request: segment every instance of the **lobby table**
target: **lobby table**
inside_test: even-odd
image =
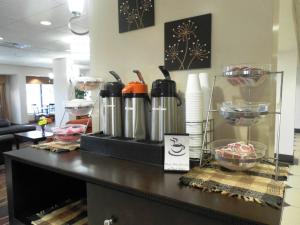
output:
[[[195,189],[179,185],[180,173],[164,172],[161,167],[148,165],[94,154],[87,152],[76,151],[65,153],[52,153],[47,151],[27,148],[5,153],[5,157],[10,224],[31,224],[27,217],[36,213],[68,198],[87,198],[88,220],[91,225],[109,224],[132,225],[218,225],[252,225],[261,224],[280,225],[281,210],[233,198],[227,197],[217,193],[208,193]]]

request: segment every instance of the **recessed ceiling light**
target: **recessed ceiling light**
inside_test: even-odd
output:
[[[51,80],[52,79],[54,78],[54,74],[53,73],[49,73],[48,76]]]
[[[49,21],[40,21],[40,24],[45,26],[49,26],[53,24]]]
[[[4,38],[0,36],[0,40],[3,40]]]

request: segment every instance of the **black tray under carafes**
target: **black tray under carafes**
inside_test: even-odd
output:
[[[145,141],[137,141],[129,139],[121,138],[115,138],[106,136],[101,133],[96,133],[82,136],[81,135],[80,148],[81,151],[90,152],[94,153],[126,160],[149,164],[154,165],[163,166],[164,162],[164,147],[163,143],[157,143]]]

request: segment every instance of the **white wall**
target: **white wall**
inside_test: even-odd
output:
[[[281,129],[280,150],[280,154],[293,155],[293,148],[295,120],[295,112],[296,90],[298,63],[298,51],[296,31],[296,27],[293,0],[280,0],[279,20],[278,43],[278,68],[277,66],[278,71],[284,71],[283,91],[282,114]]]
[[[118,1],[104,0],[100,1],[96,0],[90,0],[90,26],[91,48],[91,76],[100,76],[106,80],[113,80],[107,71],[114,70],[120,74],[124,82],[137,79],[132,70],[137,68],[141,70],[147,83],[151,85],[152,81],[162,77],[157,67],[164,64],[164,23],[170,21],[199,15],[208,13],[212,13],[212,69],[198,70],[192,72],[208,72],[212,75],[220,74],[224,66],[230,64],[248,63],[253,64],[268,64],[272,63],[273,40],[273,34],[272,30],[273,22],[273,10],[276,0],[225,0],[169,0],[155,1],[155,26],[139,30],[121,34],[118,31]],[[178,88],[181,92],[185,92],[186,80],[186,76],[190,71],[178,71],[171,73],[172,78],[177,81]],[[244,16],[249,12],[253,16]]]
[[[296,84],[296,94],[295,98],[296,96],[295,105],[295,129],[300,129],[300,64],[298,63],[297,75]]]
[[[48,74],[52,70],[45,68],[34,67],[18,66],[0,64],[0,74],[9,75],[8,89],[8,93],[10,97],[10,101],[8,102],[10,115],[11,117],[11,121],[15,123],[27,123],[28,121],[27,109],[26,100],[26,76],[48,76]]]
[[[148,84],[150,84],[155,79],[162,77],[156,66],[164,64],[164,23],[170,21],[208,13],[212,13],[213,17],[212,44],[212,68],[206,70],[213,74],[221,72],[224,65],[242,63],[249,63],[260,64],[271,63],[272,57],[272,40],[273,0],[254,0],[250,1],[246,0],[184,0],[164,0],[155,2],[155,26],[140,30],[121,34],[118,31],[118,8],[117,1],[105,0],[100,1],[96,0],[91,0],[90,37],[91,35],[91,74],[101,76],[106,79],[111,79],[107,72],[112,69],[120,73],[125,82],[136,79],[131,70],[138,67],[143,73]],[[172,72],[172,76],[177,82],[180,90],[185,91],[186,77],[187,71],[181,72]],[[251,12],[251,16],[245,16],[245,12]]]
[[[213,18],[212,41],[212,69],[196,70],[196,72],[208,71],[211,75],[220,74],[224,65],[244,63],[255,64],[279,64],[278,70],[285,70],[283,110],[281,133],[282,134],[280,152],[282,154],[292,155],[293,148],[294,110],[296,76],[295,65],[297,57],[294,41],[295,35],[294,30],[286,28],[286,23],[291,23],[293,16],[291,5],[292,0],[280,0],[280,6],[277,0],[208,0],[164,0],[155,2],[155,26],[136,31],[119,34],[118,29],[118,1],[104,0],[90,0],[90,7],[91,69],[91,76],[100,76],[107,80],[112,80],[107,71],[116,70],[126,82],[136,79],[131,70],[137,68],[141,70],[147,83],[151,84],[153,80],[162,77],[156,66],[164,64],[164,23],[170,21],[208,13],[212,13]],[[189,71],[172,72],[171,76],[177,81],[178,88],[183,92],[185,91],[186,77]],[[280,28],[279,33],[272,30],[274,24],[279,22]],[[289,54],[285,49],[292,50]],[[280,7],[280,14],[276,11]]]

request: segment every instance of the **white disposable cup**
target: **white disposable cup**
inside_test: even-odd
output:
[[[199,152],[195,152],[195,153],[190,151],[189,156],[189,158],[198,159],[199,159],[201,154]]]
[[[202,134],[202,124],[200,123],[186,123],[186,132],[192,135],[196,134],[200,134],[198,135]]]
[[[200,112],[202,116],[203,108],[199,106],[200,105],[196,103],[194,104],[191,103],[187,105],[186,112],[188,114],[193,114],[198,113]]]
[[[203,96],[201,95],[186,95],[185,97],[186,101],[189,100],[196,100],[203,101],[202,97],[203,99]]]
[[[199,158],[201,154],[201,148],[196,148],[190,147],[190,152],[189,150],[190,154],[189,152],[190,158]]]
[[[196,99],[187,99],[185,103],[186,107],[193,106],[194,105],[200,108],[203,108],[203,104],[201,103],[204,103],[200,100]]]
[[[197,91],[193,90],[187,90],[187,93],[186,91],[185,96],[189,97],[190,96],[202,96],[202,91],[200,90]]]
[[[199,73],[200,86],[202,90],[206,88],[210,88],[209,83],[209,77],[208,79],[209,74],[207,73]]]
[[[201,91],[199,75],[197,74],[189,74],[188,76],[186,89],[185,98],[185,105],[186,121],[191,122],[201,122],[203,119],[203,99]]]
[[[202,120],[196,117],[186,117],[186,123],[198,123],[202,122]]]
[[[192,114],[196,112],[198,113],[199,112],[203,113],[201,112],[203,112],[203,108],[202,108],[200,103],[194,102],[195,103],[188,102],[186,105],[186,113],[190,113]]]
[[[193,147],[194,146],[189,146],[190,151],[195,152],[199,152],[200,154],[201,150],[201,146],[197,146]]]
[[[200,109],[204,108],[203,107],[201,103],[201,101],[197,100],[187,100],[185,104],[186,104],[186,109],[190,109],[188,108],[191,107],[195,106],[199,108]]]
[[[190,116],[188,117],[186,117],[186,123],[200,123],[202,121],[200,117],[200,120],[198,117],[194,117]]]
[[[198,94],[192,93],[186,93],[185,105],[186,113],[186,118],[190,118],[192,115],[192,121],[198,121],[202,120],[203,116],[203,110],[204,112],[203,103],[203,97],[201,93],[196,93]],[[194,118],[193,114],[197,114],[199,118]]]
[[[190,139],[190,143],[189,146],[194,147],[201,147],[202,145],[202,138],[200,139]]]
[[[202,141],[202,135],[198,134],[192,134],[188,136],[190,137],[189,138],[192,140],[197,140],[201,139]]]
[[[187,99],[186,100],[186,104],[189,103],[199,103],[202,107],[202,103],[201,99],[193,98],[189,98]]]
[[[202,122],[202,119],[194,116],[195,117],[191,116],[187,116],[189,117],[186,117],[186,123],[198,123]]]
[[[201,150],[201,146],[195,146],[197,147],[190,146],[190,151],[195,152],[200,152]]]
[[[186,118],[191,118],[202,119],[202,111],[200,110],[196,110],[192,113],[188,113],[186,114]]]
[[[207,73],[199,73],[199,76],[201,89],[203,96],[203,113],[205,117],[206,118],[209,106],[210,94],[211,87],[209,81],[209,74]],[[209,117],[210,118],[212,118],[211,114]]]
[[[191,130],[193,129],[186,129],[186,133],[187,133],[191,135],[201,135],[202,133],[202,129],[197,130],[195,129]]]
[[[202,92],[201,91],[199,76],[196,74],[189,74],[187,80],[186,93],[198,92]]]
[[[203,95],[201,94],[186,94],[185,97],[186,102],[188,100],[196,100],[203,101]]]
[[[202,122],[203,120],[203,111],[200,109],[194,109],[193,112],[186,111],[186,122]],[[191,119],[194,120],[198,120],[196,121],[190,121]]]
[[[186,113],[194,113],[195,111],[197,112],[201,111],[202,113],[203,109],[202,105],[198,102],[187,102],[186,105]]]
[[[194,154],[190,152],[189,155],[190,160],[191,158],[194,159],[199,159],[200,158],[200,154]]]
[[[201,103],[202,102],[196,101],[189,101],[185,103],[186,109],[187,111],[188,109],[187,113],[193,113],[194,110],[200,111],[199,110],[203,111],[203,107]]]

